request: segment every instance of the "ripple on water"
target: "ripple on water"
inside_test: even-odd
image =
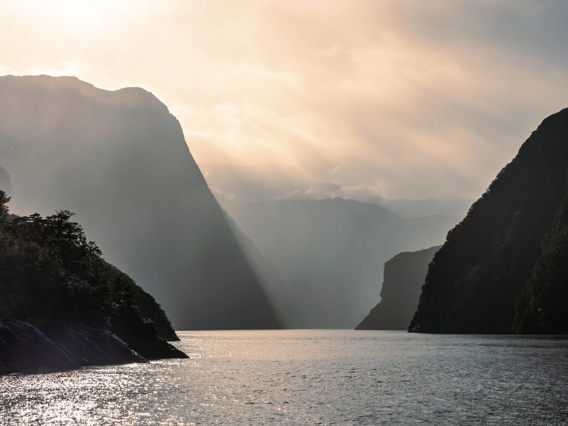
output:
[[[492,336],[442,336],[409,334],[400,332],[293,330],[288,331],[203,332],[181,332],[178,346],[192,357],[188,360],[170,360],[120,366],[87,368],[76,371],[44,375],[10,376],[0,378],[0,423],[5,424],[40,423],[121,424],[192,423],[339,423],[390,424],[395,423],[568,424],[568,338]]]

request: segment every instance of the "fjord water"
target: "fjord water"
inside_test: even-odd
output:
[[[40,375],[0,377],[0,423],[5,424],[35,423],[124,424],[216,423],[249,424],[281,422],[290,424],[321,423],[406,424],[424,422],[438,424],[568,424],[568,339],[555,337],[426,335],[397,332],[329,330],[181,332],[178,346],[189,355],[190,359],[161,361],[144,364],[87,368],[77,371]]]

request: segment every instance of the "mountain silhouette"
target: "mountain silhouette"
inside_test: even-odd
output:
[[[410,326],[410,331],[442,333],[568,333],[568,271],[567,267],[568,247],[568,108],[545,119],[521,147],[515,158],[501,171],[482,197],[472,205],[465,219],[448,233],[446,242],[436,254],[429,268],[417,311]]]
[[[219,198],[221,203],[253,243],[256,250],[247,250],[247,255],[266,284],[266,288],[285,326],[292,328],[354,328],[376,303],[379,298],[379,285],[382,281],[383,265],[388,259],[404,250],[416,250],[443,242],[444,236],[457,220],[452,217],[439,215],[416,218],[403,218],[378,205],[343,199],[304,199],[252,202],[233,201]]]
[[[0,158],[11,179],[13,197],[12,210],[17,213],[38,211],[45,214],[61,208],[73,211],[85,228],[89,238],[96,240],[107,258],[130,275],[162,305],[177,329],[229,329],[278,328],[279,322],[255,273],[246,258],[220,207],[210,191],[186,144],[179,122],[155,96],[141,88],[127,88],[114,91],[102,90],[72,77],[31,76],[27,77],[0,77]]]

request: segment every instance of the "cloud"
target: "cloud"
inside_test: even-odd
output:
[[[455,195],[474,197],[482,191],[543,118],[565,106],[568,95],[568,4],[563,1],[502,0],[490,1],[458,0],[407,1],[343,0],[226,2],[213,0],[206,2],[140,2],[130,9],[115,9],[108,19],[83,28],[77,36],[77,25],[53,25],[54,14],[49,11],[25,11],[13,5],[0,16],[0,70],[23,73],[42,70],[78,73],[80,77],[106,89],[138,84],[156,93],[180,120],[190,148],[212,187],[220,193],[241,198],[279,198],[287,196],[319,196],[362,192],[392,197],[422,198]]]

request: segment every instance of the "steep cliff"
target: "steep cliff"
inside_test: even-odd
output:
[[[516,157],[502,170],[483,196],[473,204],[464,220],[448,233],[446,243],[436,254],[428,272],[418,308],[410,327],[411,332],[486,333],[534,332],[543,333],[568,333],[568,301],[567,295],[568,277],[566,263],[568,251],[567,247],[568,141],[568,109],[564,109],[544,120],[521,147]]]
[[[568,207],[568,180],[565,193],[550,230],[543,238],[540,255],[535,263],[528,280],[525,284],[516,302],[513,326],[513,331],[519,333],[537,333],[568,334]]]
[[[0,77],[0,157],[4,166],[9,170],[15,198],[13,208],[16,213],[49,212],[59,209],[72,210],[112,263],[129,273],[142,288],[154,295],[167,312],[176,327],[182,329],[277,328],[279,323],[259,281],[243,253],[221,209],[212,195],[186,144],[179,122],[155,96],[137,87],[107,92],[74,78],[41,76],[29,77]]]
[[[436,246],[424,250],[400,253],[385,263],[384,268],[384,279],[381,291],[381,300],[369,313],[355,329],[362,330],[406,330],[409,325],[416,310],[429,264],[440,246]]]

